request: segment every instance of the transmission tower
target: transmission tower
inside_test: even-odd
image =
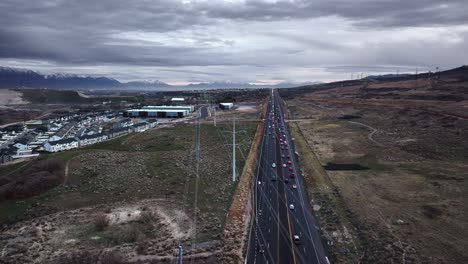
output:
[[[233,136],[232,157],[232,181],[235,182],[236,180],[236,136],[235,119],[235,115],[233,115],[233,133],[232,131]]]
[[[182,247],[180,244],[178,247],[178,251],[177,264],[182,264]]]

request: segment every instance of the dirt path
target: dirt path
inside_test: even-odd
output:
[[[64,172],[63,185],[66,185],[68,180],[69,168],[69,164],[71,160],[71,159],[67,161],[65,167]]]
[[[69,170],[70,162],[76,157],[73,157],[69,159],[66,163],[64,170],[64,174],[63,183],[61,184],[65,185],[67,184],[69,177]]]
[[[370,141],[377,145],[381,147],[385,147],[385,145],[380,142],[379,142],[373,138],[373,135],[379,131],[379,130],[366,124],[354,121],[349,121],[347,122],[363,126],[371,130],[371,131],[367,136]],[[324,109],[328,111],[337,111],[342,115],[346,114],[341,110],[337,108],[327,107],[323,106],[313,103],[309,102],[310,104],[322,109]],[[291,120],[286,120],[286,122],[304,122],[314,120],[312,119],[289,119]]]
[[[381,147],[385,147],[385,145],[379,142],[374,139],[373,140],[373,136],[376,132],[380,131],[379,130],[366,124],[354,121],[347,121],[350,123],[357,124],[365,127],[371,130],[372,130],[367,136],[370,141],[377,145]]]

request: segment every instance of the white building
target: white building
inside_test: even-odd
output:
[[[44,150],[50,152],[55,152],[73,149],[76,148],[78,148],[79,144],[79,143],[76,139],[72,138],[66,138],[68,139],[64,139],[56,141],[50,141],[45,144],[44,145]]]
[[[220,103],[220,108],[223,109],[228,110],[233,108],[234,106],[234,104],[232,103]]]
[[[150,128],[149,124],[145,122],[141,122],[143,123],[134,124],[132,127],[134,132],[143,132]]]
[[[108,135],[102,134],[104,133],[98,133],[100,134],[86,135],[83,136],[79,137],[78,136],[79,146],[84,146],[93,144],[98,143],[104,141],[108,139]]]

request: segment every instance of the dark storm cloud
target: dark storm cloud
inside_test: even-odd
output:
[[[151,45],[134,47],[129,41],[115,45],[107,44],[113,41],[112,34],[117,34],[124,31],[137,31],[166,32],[188,27],[195,24],[203,24],[203,19],[192,14],[187,14],[190,10],[182,7],[173,1],[160,1],[151,3],[144,1],[51,1],[24,1],[20,0],[10,1],[6,0],[0,4],[0,57],[7,58],[40,59],[68,63],[122,63],[148,65],[212,65],[220,62],[207,57],[203,60],[196,59],[205,55],[207,49],[197,48],[169,47],[155,43]],[[221,57],[214,51],[211,55]]]
[[[265,0],[233,1],[131,0],[79,0],[1,0],[0,5],[0,59],[19,59],[52,62],[56,65],[110,66],[115,65],[133,67],[141,66],[170,67],[197,66],[201,67],[218,66],[248,66],[268,69],[270,65],[305,66],[311,60],[306,56],[314,52],[325,52],[329,55],[344,54],[326,57],[319,54],[313,58],[316,63],[325,63],[327,59],[339,64],[340,58],[354,59],[366,63],[376,63],[377,58],[379,64],[404,64],[427,63],[421,55],[414,56],[407,51],[408,59],[383,49],[373,49],[367,54],[354,57],[347,55],[349,44],[343,44],[341,39],[323,39],[321,35],[308,34],[311,20],[319,18],[337,18],[338,23],[345,21],[354,27],[374,31],[408,27],[449,27],[455,25],[468,25],[468,0],[437,1],[433,0],[354,0],[297,0],[269,1]],[[264,27],[259,31],[253,25],[248,34],[228,32],[229,26],[235,29],[250,24]],[[278,31],[268,23],[290,24],[298,30],[294,32]],[[203,74],[210,71],[204,69],[198,70],[191,68],[187,74]],[[324,25],[323,31],[332,31],[336,25]],[[445,50],[444,56],[452,59],[452,54]],[[343,61],[344,65],[353,65],[357,62]],[[457,47],[466,45],[465,38]],[[254,38],[260,36],[271,39]]]
[[[211,5],[209,1],[204,2],[202,9],[208,17],[248,20],[262,20],[266,21],[277,20],[314,18],[326,16],[338,16],[355,21],[356,24],[375,27],[412,26],[445,25],[451,25],[464,24],[468,23],[468,16],[466,10],[468,10],[468,1],[462,0],[452,0],[448,1],[432,0],[419,0],[415,1],[401,0],[356,0],[352,1],[346,0],[323,0],[319,1],[309,0],[299,0],[270,2],[260,1],[248,1],[244,4],[238,3],[233,3],[221,5]]]

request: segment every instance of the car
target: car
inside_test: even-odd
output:
[[[282,158],[285,158],[285,156],[286,155],[282,154]]]
[[[295,178],[295,174],[293,173],[291,173],[290,176],[291,178]]]
[[[289,205],[290,210],[294,210],[294,205],[292,204]]]
[[[294,242],[296,245],[300,244],[300,237],[298,235],[294,235],[293,238],[294,238]]]
[[[286,168],[288,166],[285,164],[283,164],[283,168]]]
[[[290,159],[290,155],[285,156],[288,158],[286,159]]]
[[[293,189],[297,189],[297,185],[295,184],[293,184],[292,187]]]
[[[276,164],[274,163],[272,163],[272,168],[276,168]]]
[[[286,163],[291,164],[291,160],[287,160],[289,161]]]
[[[259,254],[263,254],[265,251],[263,247],[263,245],[259,245],[258,252]]]
[[[284,182],[287,183],[289,183],[289,179],[287,178],[285,178]]]
[[[289,167],[289,171],[293,171],[293,167]]]

